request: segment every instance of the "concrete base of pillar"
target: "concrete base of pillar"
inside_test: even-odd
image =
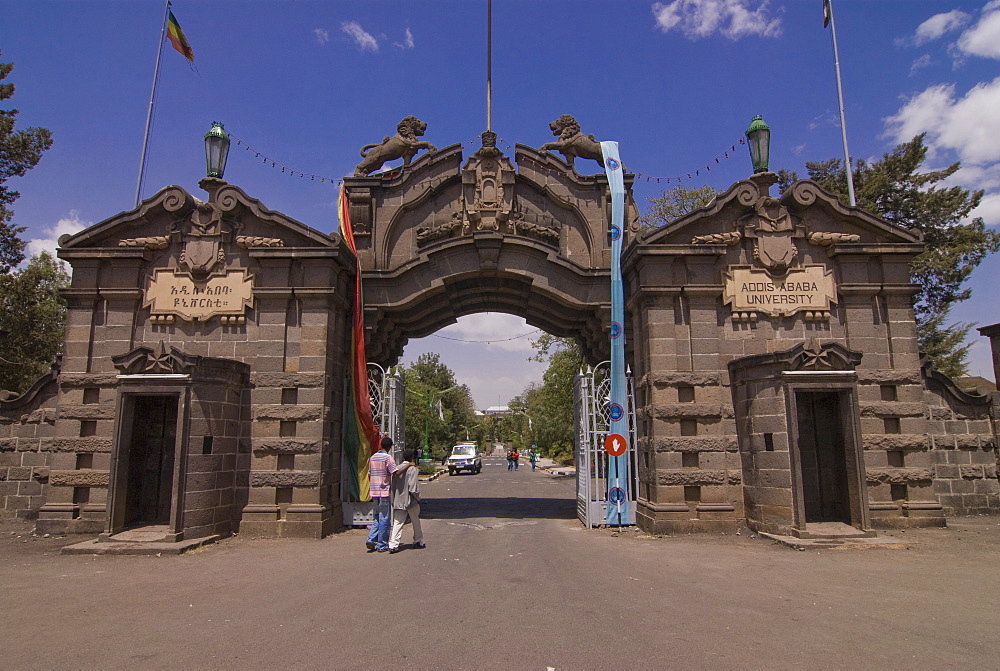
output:
[[[98,534],[104,531],[106,522],[105,513],[99,517],[95,516],[81,517],[81,510],[78,504],[53,503],[44,505],[39,509],[38,518],[35,523],[35,534],[65,535],[78,534]]]
[[[718,506],[709,504],[708,509],[698,510],[703,506],[696,504],[657,504],[641,500],[636,503],[636,525],[645,532],[653,534],[708,533],[733,533],[746,526],[744,520],[732,506]]]

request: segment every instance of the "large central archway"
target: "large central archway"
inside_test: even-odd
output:
[[[484,144],[463,164],[460,144],[424,156],[409,168],[380,175],[346,179],[351,217],[364,276],[366,339],[369,360],[385,364],[395,363],[409,338],[426,336],[468,314],[487,311],[513,314],[554,335],[577,338],[588,358],[596,362],[608,356],[607,328],[610,317],[610,256],[608,187],[605,175],[581,176],[554,155],[517,144],[514,164],[484,136]],[[630,198],[629,221],[635,222],[637,211]]]

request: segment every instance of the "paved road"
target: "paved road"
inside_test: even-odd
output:
[[[319,541],[231,539],[181,557],[89,557],[57,555],[65,539],[32,539],[7,522],[0,540],[0,604],[4,617],[0,648],[4,668],[356,668],[360,665],[422,669],[793,668],[998,668],[1000,647],[996,624],[1000,518],[963,519],[949,530],[922,530],[894,534],[914,541],[907,549],[794,551],[743,532],[740,536],[649,537],[636,531],[584,530],[574,518],[573,481],[529,469],[507,472],[505,460],[490,458],[480,475],[446,476],[424,485],[426,550],[407,549],[395,555],[365,553],[363,530],[353,530]]]

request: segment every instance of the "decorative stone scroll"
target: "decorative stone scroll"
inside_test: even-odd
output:
[[[729,303],[734,313],[762,313],[774,316],[788,316],[804,310],[816,317],[815,313],[829,314],[831,303],[836,302],[836,289],[832,272],[821,266],[807,266],[789,270],[784,276],[774,277],[763,269],[732,267],[726,274],[724,303]]]
[[[189,321],[206,321],[216,316],[231,317],[242,317],[253,300],[252,279],[247,269],[230,269],[210,276],[203,280],[196,281],[189,273],[167,269],[155,270],[146,290],[144,307],[149,307],[153,321],[168,321],[156,318],[170,314]]]

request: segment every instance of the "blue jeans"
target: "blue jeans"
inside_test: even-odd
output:
[[[370,528],[368,538],[368,542],[373,543],[377,551],[384,551],[388,549],[388,542],[391,522],[390,497],[372,497],[373,505],[374,521]]]

